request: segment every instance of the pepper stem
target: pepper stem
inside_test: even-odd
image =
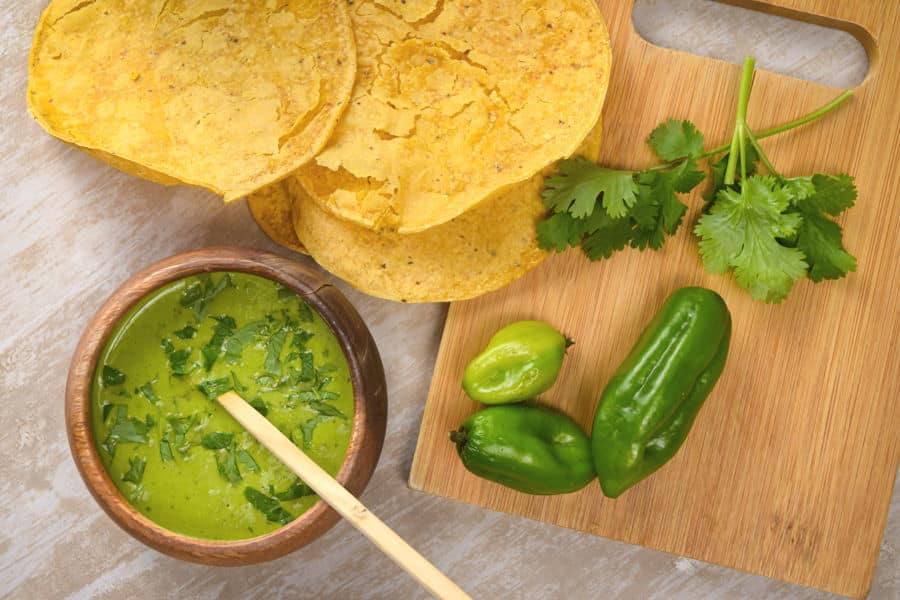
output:
[[[458,451],[462,451],[468,441],[468,437],[466,429],[461,427],[457,430],[451,431],[449,434],[449,438],[457,447]]]

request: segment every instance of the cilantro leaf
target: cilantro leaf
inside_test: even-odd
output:
[[[193,307],[201,300],[204,292],[204,282],[198,279],[185,287],[182,291],[180,302],[181,306],[188,308]]]
[[[268,407],[266,403],[260,398],[255,398],[248,403],[261,414],[265,417],[268,413]]]
[[[325,421],[328,418],[320,414],[305,421],[301,426],[301,431],[303,439],[303,448],[306,449],[310,448],[313,439],[314,431],[318,424]]]
[[[637,173],[622,171],[614,172],[616,177],[628,178],[626,198],[611,196],[609,187],[601,193],[597,183],[614,173],[580,158],[575,166],[561,164],[560,172],[565,174],[555,189],[549,189],[553,182],[548,178],[544,192],[545,204],[550,197],[555,211],[563,209],[537,224],[538,245],[542,248],[561,251],[568,247],[580,245],[591,260],[601,260],[628,246],[641,249],[649,247],[657,249],[663,245],[666,236],[676,232],[688,208],[677,198],[676,193],[687,193],[705,179],[705,174],[696,168],[696,160],[690,158],[669,170],[655,169]],[[567,194],[571,197],[576,189],[584,201],[592,197],[595,205],[599,202],[605,210],[588,209],[566,199]]]
[[[300,299],[298,307],[298,315],[301,322],[312,322],[314,319],[313,312],[311,308],[306,300]]]
[[[632,209],[632,214],[637,226],[631,245],[636,248],[643,249],[649,247],[657,250],[662,247],[666,234],[674,234],[680,225],[687,208],[675,195],[676,187],[686,176],[689,182],[693,180],[692,176],[679,169],[670,171],[646,171],[639,174],[638,179],[640,191],[638,201]]]
[[[256,376],[255,380],[256,384],[260,387],[262,391],[273,391],[278,388],[280,384],[278,380],[272,376],[266,375]]]
[[[181,454],[185,454],[190,447],[190,443],[187,439],[187,434],[197,421],[197,414],[179,417],[170,415],[167,419],[172,431],[172,436],[170,441]]]
[[[242,394],[247,394],[248,388],[241,383],[234,370],[230,371],[231,379],[233,384],[233,388],[237,393]]]
[[[264,363],[264,370],[266,374],[273,376],[280,376],[282,371],[280,356],[287,337],[287,329],[283,328],[278,328],[269,338],[267,345],[267,351]]]
[[[249,486],[244,489],[244,495],[251,505],[265,515],[268,521],[283,524],[290,522],[295,518],[283,508],[275,498],[272,498]]]
[[[754,298],[770,302],[779,302],[785,298],[795,282],[806,273],[807,264],[801,251],[780,244],[778,239],[794,235],[801,223],[799,215],[784,212],[789,204],[789,196],[773,177],[754,175],[741,183],[741,190],[722,189],[708,213],[701,216],[694,232],[701,238],[700,250],[704,265],[710,272],[721,273],[733,267],[738,283],[749,291]]]
[[[626,218],[616,219],[611,218],[603,211],[596,211],[601,217],[597,219],[594,230],[584,238],[581,245],[584,252],[590,259],[595,261],[605,258],[610,258],[614,252],[625,248],[633,237],[633,228],[631,220]]]
[[[214,432],[204,436],[201,441],[201,445],[207,449],[216,450],[227,448],[232,442],[234,437],[234,433],[224,432]]]
[[[327,417],[340,418],[345,420],[348,418],[335,407],[321,400],[306,400],[306,405],[313,410],[320,416]]]
[[[144,384],[135,390],[135,393],[139,394],[145,398],[152,404],[159,404],[161,400],[155,393],[152,387],[153,383],[156,383],[156,378]]]
[[[225,359],[228,364],[235,364],[240,362],[244,348],[253,341],[265,324],[263,321],[254,321],[243,326],[226,339],[223,347],[225,355]]]
[[[542,195],[545,206],[555,212],[569,212],[574,218],[584,218],[591,215],[599,197],[603,206],[611,217],[621,217],[627,214],[627,210],[636,200],[637,187],[633,179],[633,172],[604,168],[582,157],[562,160],[558,166],[558,172],[546,178]]]
[[[857,192],[853,178],[845,174],[833,175],[816,174],[810,179],[816,193],[803,200],[809,207],[836,217],[848,208],[854,206],[857,196]]]
[[[171,352],[168,356],[168,358],[170,369],[173,375],[180,376],[190,374],[191,368],[187,363],[192,351],[190,348],[185,348],[180,350]]]
[[[169,439],[169,432],[166,432],[163,436],[160,441],[159,449],[160,457],[163,462],[170,462],[174,460],[174,457],[172,451],[171,443]]]
[[[637,186],[633,178],[633,173],[625,171],[617,171],[607,170],[607,176],[603,178],[604,184],[602,191],[602,206],[611,217],[618,218],[626,216],[630,207],[635,203],[636,199]],[[572,215],[578,217],[577,213]]]
[[[274,497],[282,501],[288,501],[298,499],[306,496],[315,495],[315,491],[302,481],[301,479],[297,478],[287,489],[281,492],[273,492]]]
[[[229,448],[215,451],[215,456],[218,473],[228,482],[234,484],[243,480],[237,462],[237,453],[233,443]]]
[[[295,327],[293,331],[293,336],[291,344],[294,349],[301,351],[305,349],[308,341],[312,338],[314,334],[299,327]]]
[[[206,396],[207,400],[213,401],[220,395],[233,389],[233,383],[229,377],[205,380],[199,384],[198,389]]]
[[[678,193],[689,193],[698,185],[704,181],[707,173],[697,168],[697,163],[693,158],[689,158],[676,167],[669,171],[663,171],[671,178],[673,190]]]
[[[111,459],[114,458],[118,443],[115,439],[108,437],[101,443],[101,447]]]
[[[259,466],[249,453],[243,449],[239,449],[237,452],[237,459],[241,466],[248,471],[253,472],[259,472],[260,470]]]
[[[537,237],[539,247],[546,250],[553,250],[557,252],[563,252],[567,247],[579,245],[586,232],[586,219],[577,219],[567,212],[558,212],[537,224]]]
[[[170,416],[167,419],[173,430],[176,436],[184,436],[190,429],[196,421],[196,415],[191,415],[182,417]]]
[[[120,385],[125,382],[126,377],[124,373],[109,365],[103,365],[101,378],[104,386],[111,386]]]
[[[225,339],[222,348],[223,353],[227,364],[236,364],[240,362],[245,344],[242,344],[237,336],[232,336]]]
[[[690,121],[670,119],[656,128],[646,141],[658,157],[665,161],[670,162],[681,158],[697,156],[703,152],[703,136]]]
[[[668,195],[663,194],[661,198],[657,198],[658,191],[648,187],[645,192],[639,195],[639,200],[633,210],[633,219],[636,225],[632,230],[629,245],[640,250],[648,248],[658,249],[663,246],[665,239],[665,233],[661,211],[661,204]]]
[[[128,407],[124,405],[116,405],[116,419],[109,432],[107,439],[113,440],[118,443],[125,443],[148,444],[148,439],[147,435],[150,427],[147,422],[132,417],[128,417]]]
[[[798,177],[794,178],[786,179],[782,182],[785,191],[791,199],[791,202],[795,204],[800,201],[807,199],[815,194],[815,187],[810,177]]]
[[[280,283],[276,282],[275,285],[277,292],[277,296],[278,300],[283,302],[287,300],[297,296],[297,294],[290,288]]]
[[[856,259],[846,251],[842,243],[842,231],[840,226],[819,213],[808,208],[803,211],[803,221],[799,228],[797,238],[797,248],[803,252],[809,264],[809,277],[812,281],[817,282],[827,279],[838,279],[843,277],[849,272],[856,271]]]
[[[657,193],[653,188],[656,176],[652,173],[646,174],[642,173],[639,177],[639,184],[640,192],[638,195],[638,200],[632,210],[630,215],[636,227],[641,230],[650,231],[657,229],[659,219],[660,203],[657,197]]]
[[[232,317],[225,315],[219,316],[210,316],[217,322],[212,336],[208,343],[201,348],[201,352],[203,359],[204,368],[209,371],[223,351],[223,346],[226,339],[233,334],[236,327],[236,322]]]
[[[314,356],[312,352],[308,350],[300,351],[301,369],[299,380],[302,382],[309,382],[314,381],[316,374],[314,366]]]
[[[233,285],[230,275],[227,273],[215,282],[210,274],[197,275],[196,280],[183,289],[180,301],[181,306],[192,309],[198,321],[204,319],[209,305],[215,297],[219,295],[224,289]]]
[[[131,456],[129,459],[129,470],[122,476],[122,480],[136,484],[140,484],[145,470],[147,459],[141,456]]]
[[[660,209],[660,222],[664,231],[671,235],[675,233],[680,225],[688,207],[682,202],[672,193],[667,193],[663,196],[659,197]]]
[[[183,328],[175,331],[174,334],[178,338],[186,340],[194,338],[197,332],[196,328],[190,325],[188,325]]]

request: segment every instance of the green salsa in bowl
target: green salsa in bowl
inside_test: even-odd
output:
[[[384,437],[386,398],[383,369],[371,335],[349,302],[313,270],[277,255],[246,249],[212,248],[170,258],[136,275],[113,294],[89,325],[75,353],[67,387],[67,424],[74,458],[91,492],[113,519],[141,541],[178,558],[214,564],[245,564],[275,558],[316,538],[338,520],[337,515],[234,420],[214,398],[233,388],[349,490],[359,495],[373,471]]]

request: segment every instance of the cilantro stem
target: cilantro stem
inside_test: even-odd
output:
[[[759,159],[762,161],[768,172],[780,179],[784,179],[783,178],[770,161],[758,142],[756,137],[748,127],[745,131],[746,135],[752,146],[756,151]]]
[[[845,91],[827,104],[795,120],[763,130],[757,134],[753,134],[748,127],[747,132],[752,134],[751,145],[756,140],[755,149],[759,150],[757,141],[771,137],[817,120],[831,112],[851,98],[854,94],[854,90],[850,89]],[[731,142],[716,147],[693,157],[697,160],[710,157],[728,151],[732,154],[737,150],[731,146],[735,142],[734,137]],[[645,170],[651,171],[666,170],[680,165],[685,159],[680,159],[672,162],[651,167]]]
[[[770,137],[811,122],[824,116],[838,107],[853,96],[854,90],[847,90],[830,102],[822,107],[804,116],[792,121],[764,130],[754,136],[758,140]],[[706,158],[729,150],[731,146],[731,142],[714,148],[696,156],[696,159]]]
[[[746,145],[747,139],[745,132],[746,126],[742,125],[740,133],[740,157],[741,177],[742,181],[746,179],[747,175],[747,165],[746,156],[747,158]],[[733,174],[730,183],[726,174],[725,183],[731,186],[734,182]],[[744,188],[742,185],[741,189],[742,195],[744,192]]]
[[[747,57],[744,62],[738,97],[737,112],[735,120],[735,127],[730,147],[729,159],[726,168],[724,181],[726,185],[732,185],[735,180],[735,174],[738,160],[740,159],[742,179],[746,173],[746,160],[745,156],[746,140],[745,130],[747,129],[746,118],[755,67],[755,58]]]
[[[734,180],[735,162],[735,157],[739,156],[739,150],[740,138],[739,134],[740,124],[738,123],[735,127],[730,144],[724,146],[724,150],[728,150],[729,159],[725,177],[725,181],[728,182],[730,178],[732,184]],[[702,158],[705,155],[701,154]]]
[[[854,93],[853,89],[849,89],[827,104],[820,108],[800,118],[782,125],[771,128],[757,134],[757,139],[761,139],[772,136],[816,120],[832,111],[849,99]]]

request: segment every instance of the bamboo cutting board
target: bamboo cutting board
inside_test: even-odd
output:
[[[754,301],[728,277],[705,273],[691,232],[701,200],[694,195],[686,223],[661,253],[626,251],[603,263],[591,263],[577,250],[553,256],[523,279],[492,295],[450,306],[410,477],[412,488],[580,530],[855,597],[867,594],[874,570],[900,454],[900,277],[898,273],[900,209],[900,104],[896,98],[900,79],[900,3],[877,0],[774,0],[752,4],[755,8],[849,30],[868,47],[871,72],[850,102],[821,121],[762,143],[770,157],[785,175],[845,171],[857,176],[859,203],[842,217],[846,245],[859,259],[859,270],[845,280],[815,284],[800,282],[784,304],[768,305]],[[524,318],[546,319],[575,340],[557,383],[541,401],[560,408],[589,430],[599,393],[646,323],[674,288],[698,284],[719,291],[732,311],[735,329],[727,367],[679,454],[667,466],[614,501],[604,498],[596,484],[574,494],[552,497],[528,496],[474,477],[463,469],[446,434],[479,407],[459,389],[463,368],[500,326]],[[632,168],[654,164],[643,141],[656,124],[670,117],[691,119],[708,137],[708,147],[726,141],[732,129],[740,66],[652,46],[637,35],[631,22],[632,1],[599,0],[613,39],[613,74],[604,115],[606,127],[602,164]],[[757,130],[798,117],[836,97],[838,90],[766,72],[757,72],[748,121]]]

